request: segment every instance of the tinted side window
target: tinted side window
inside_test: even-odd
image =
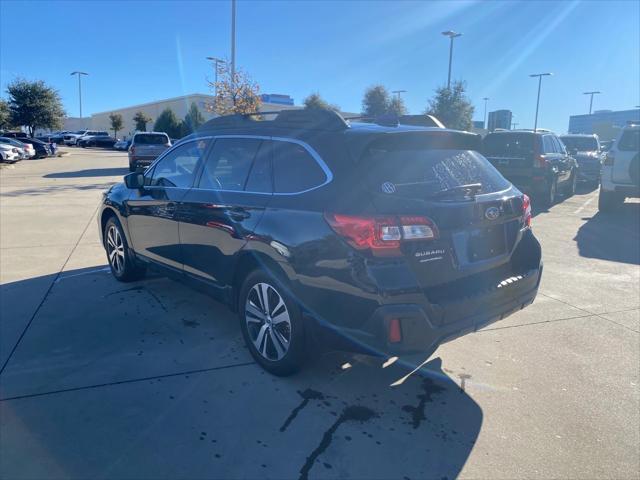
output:
[[[274,191],[277,193],[294,193],[303,191],[323,184],[327,179],[323,170],[306,149],[300,145],[294,143],[282,141],[274,141],[273,146]]]
[[[624,132],[618,144],[618,150],[623,151],[640,151],[640,130],[636,129],[623,131]]]
[[[555,146],[553,143],[552,137],[549,135],[544,135],[543,138],[543,145],[544,153],[555,153]]]
[[[155,166],[151,175],[150,186],[189,188],[193,185],[197,163],[206,149],[208,142],[207,140],[199,140],[181,145],[165,155]]]
[[[258,139],[236,138],[224,138],[216,140],[212,150],[207,159],[199,184],[199,188],[235,191],[243,190],[254,159],[263,140]]]
[[[560,153],[565,154],[566,152],[564,146],[560,140],[557,137],[553,136],[552,139],[554,143],[555,147],[557,153]]]
[[[273,191],[272,184],[271,158],[272,146],[272,141],[268,140],[262,141],[262,143],[258,151],[245,186],[245,191],[250,192],[270,193]]]

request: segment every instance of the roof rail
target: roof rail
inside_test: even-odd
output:
[[[386,115],[374,116],[359,116],[347,117],[346,120],[360,120],[365,122],[374,123],[383,126],[391,126],[395,127],[400,125],[419,126],[442,128],[446,128],[434,115],[404,115],[398,116],[395,114],[384,114]]]
[[[212,119],[202,125],[199,130],[231,128],[246,127],[250,127],[255,128],[273,126],[301,129],[343,130],[349,128],[348,124],[340,114],[334,111],[317,109],[286,109],[288,110],[256,112],[220,116]],[[264,117],[276,115],[271,120]]]

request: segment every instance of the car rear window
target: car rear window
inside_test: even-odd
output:
[[[485,137],[483,143],[483,149],[482,153],[487,156],[505,156],[522,157],[529,156],[534,154],[534,143],[535,135],[526,133],[517,133],[503,134],[490,134]]]
[[[597,140],[593,137],[580,137],[562,136],[560,138],[568,150],[587,151],[594,151],[598,150],[598,144]]]
[[[362,162],[365,166],[365,174],[369,188],[377,192],[407,196],[427,197],[438,192],[459,186],[480,183],[482,186],[478,193],[491,193],[508,189],[510,184],[491,164],[487,159],[477,152],[469,150],[437,149],[416,148],[412,145],[405,146],[396,142],[390,144],[377,142],[365,152]]]
[[[623,151],[636,151],[636,152],[640,150],[640,129],[636,129],[632,130],[626,130],[623,134],[618,144],[618,150]]]
[[[164,135],[158,134],[146,134],[142,135],[136,135],[134,139],[134,144],[143,145],[164,145],[169,143],[168,137]]]

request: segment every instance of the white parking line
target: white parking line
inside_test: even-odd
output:
[[[593,196],[586,200],[583,204],[583,205],[576,209],[573,213],[576,214],[580,213],[583,209],[589,205],[596,197],[594,194]]]

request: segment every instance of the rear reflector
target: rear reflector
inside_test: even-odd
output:
[[[375,256],[389,256],[400,255],[400,246],[402,241],[431,240],[438,237],[438,231],[436,225],[429,218],[420,216],[384,217],[375,216],[369,217],[354,216],[330,213],[325,213],[325,219],[334,231],[341,236],[353,247],[359,250],[370,250]]]
[[[400,320],[396,318],[394,318],[389,321],[388,328],[388,343],[400,343],[402,340],[402,333],[401,329]]]

